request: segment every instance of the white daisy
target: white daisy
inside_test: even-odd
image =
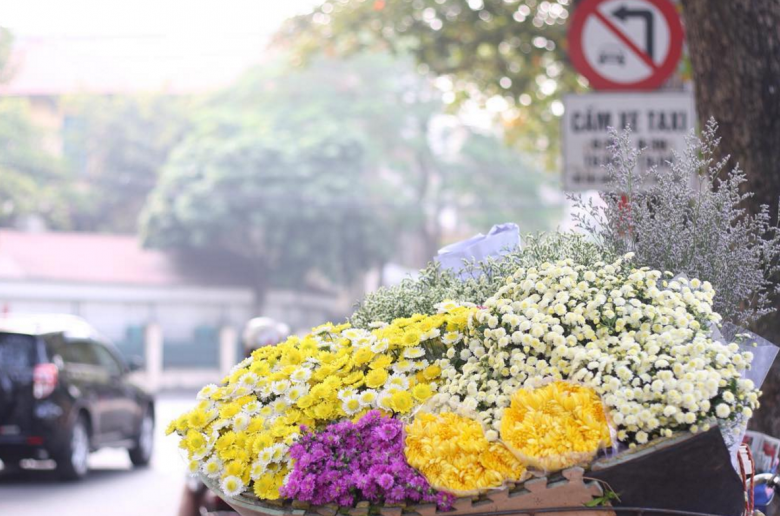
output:
[[[224,478],[220,486],[223,493],[230,497],[236,497],[241,494],[244,488],[244,484],[242,480],[236,476],[232,475]]]
[[[360,400],[358,396],[353,394],[354,395],[349,396],[344,399],[342,404],[342,408],[347,415],[352,415],[358,412],[362,407]]]
[[[288,390],[284,398],[287,403],[291,405],[300,398],[308,393],[309,389],[308,385],[304,384],[293,384]]]
[[[290,375],[290,379],[294,382],[304,382],[308,381],[311,376],[311,369],[301,367],[294,372]]]
[[[389,376],[385,384],[386,388],[394,387],[401,390],[408,390],[409,386],[409,381],[407,377],[403,375],[395,373]]]
[[[363,407],[368,407],[372,406],[376,403],[378,394],[376,390],[372,389],[368,389],[358,394],[358,399],[360,403]]]
[[[254,481],[258,480],[266,471],[267,462],[266,464],[256,459],[252,464],[251,469],[250,476]]]
[[[216,478],[220,475],[222,471],[223,465],[222,461],[216,456],[213,456],[203,464],[201,470],[207,477],[212,478]]]
[[[246,389],[254,390],[258,381],[258,377],[255,373],[249,372],[241,376],[238,383],[242,386],[248,388]]]
[[[213,395],[217,392],[218,388],[215,384],[208,384],[199,391],[197,395],[197,399],[206,400],[210,399]]]
[[[403,351],[403,356],[408,359],[412,359],[419,358],[425,355],[425,350],[420,347],[413,347],[407,348]]]
[[[233,419],[233,427],[236,432],[240,432],[246,429],[250,421],[251,417],[248,413],[242,411],[235,415]]]
[[[378,340],[371,345],[371,351],[375,353],[376,354],[382,353],[388,349],[388,343],[386,339],[380,339],[382,340]]]
[[[272,382],[271,389],[274,394],[278,396],[284,395],[290,386],[290,382],[287,380],[278,380],[280,381]]]
[[[261,404],[257,401],[250,401],[243,407],[243,411],[251,415],[257,414],[261,409],[262,408]]]

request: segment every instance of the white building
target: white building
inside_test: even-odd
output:
[[[63,313],[81,316],[117,345],[125,355],[147,356],[147,367],[163,375],[153,380],[161,387],[197,385],[218,379],[221,371],[237,361],[240,350],[237,336],[245,323],[255,315],[255,299],[253,291],[224,270],[201,270],[196,273],[181,264],[173,254],[142,248],[136,237],[85,233],[33,233],[0,229],[0,313]],[[150,351],[149,335],[157,339],[160,349]]]

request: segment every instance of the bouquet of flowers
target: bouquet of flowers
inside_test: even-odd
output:
[[[712,309],[717,292],[709,281],[650,268],[629,252],[615,258],[615,248],[589,244],[580,235],[527,239],[524,248],[450,272],[433,267],[433,275],[370,295],[349,323],[320,325],[305,336],[294,336],[277,346],[260,348],[236,366],[222,384],[203,387],[195,407],[170,424],[168,431],[179,435],[192,472],[213,480],[226,497],[252,496],[267,501],[282,499],[350,507],[361,501],[376,505],[435,503],[442,509],[450,507],[456,497],[473,495],[525,480],[535,473],[548,473],[591,462],[603,448],[629,449],[680,433],[697,433],[715,425],[731,428],[747,420],[758,406],[758,387],[742,374],[751,364],[752,353],[715,337],[722,317]],[[409,306],[419,306],[418,313],[405,313]]]

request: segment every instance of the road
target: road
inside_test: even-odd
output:
[[[176,437],[164,437],[164,429],[168,422],[195,403],[193,394],[163,394],[157,397],[156,414],[157,425],[154,455],[150,467],[134,470],[125,450],[107,449],[92,454],[90,458],[90,472],[85,480],[75,483],[60,483],[52,470],[28,470],[13,474],[0,471],[0,516],[138,516],[142,515],[161,516],[175,516],[185,479],[185,463],[179,455]]]

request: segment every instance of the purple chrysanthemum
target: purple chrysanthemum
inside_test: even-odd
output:
[[[403,423],[395,419],[384,417],[377,411],[370,411],[356,423],[348,421],[332,424],[319,433],[305,433],[296,445],[291,448],[290,455],[295,461],[286,483],[281,490],[283,496],[319,505],[333,503],[343,506],[350,506],[363,499],[376,504],[390,504],[426,502],[435,502],[442,509],[450,509],[454,496],[434,490],[422,476],[404,461]]]

